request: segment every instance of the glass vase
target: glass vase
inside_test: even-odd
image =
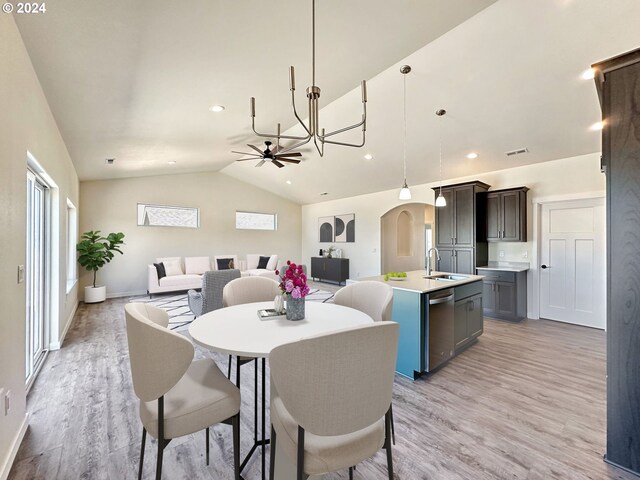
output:
[[[290,297],[287,299],[286,312],[286,316],[287,320],[296,321],[304,319],[305,315],[305,298],[294,298]]]

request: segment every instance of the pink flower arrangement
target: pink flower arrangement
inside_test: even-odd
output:
[[[283,270],[274,272],[279,276],[281,281],[279,286],[284,295],[291,295],[292,298],[297,299],[303,298],[309,294],[310,290],[307,284],[307,278],[304,273],[302,265],[297,265],[288,260],[287,265]]]

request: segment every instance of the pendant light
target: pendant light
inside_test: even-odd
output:
[[[399,193],[399,200],[411,200],[411,192],[407,184],[406,177],[406,135],[407,131],[406,120],[406,75],[411,71],[411,67],[408,65],[403,65],[400,69],[400,71],[403,75],[403,160],[404,178],[404,182],[402,187]]]
[[[446,207],[446,200],[442,193],[442,129],[439,125],[439,184],[440,188],[438,197],[436,198],[435,205],[437,207]],[[444,109],[439,109],[435,114],[441,118],[447,113]],[[439,121],[442,122],[442,120]]]

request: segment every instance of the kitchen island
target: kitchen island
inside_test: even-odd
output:
[[[396,371],[402,375],[414,379],[425,373],[434,371],[476,341],[483,331],[482,300],[482,276],[455,274],[444,272],[434,272],[427,278],[424,270],[407,272],[407,278],[384,280],[384,275],[357,279],[361,281],[380,281],[389,284],[394,290],[392,317],[394,321],[400,324],[400,335]]]

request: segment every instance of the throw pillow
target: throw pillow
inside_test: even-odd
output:
[[[166,273],[164,264],[161,262],[159,263],[155,263],[153,264],[155,267],[157,271],[158,280],[162,279],[162,278],[166,277]]]
[[[233,269],[233,259],[231,258],[224,258],[222,259],[216,259],[217,263],[217,269],[220,270],[224,270]]]
[[[267,269],[268,270],[275,271],[277,267],[278,263],[278,255],[274,254],[275,255],[271,255],[268,263],[266,267]]]
[[[165,268],[166,276],[170,276],[183,275],[181,264],[180,260],[173,260],[167,261],[166,259],[163,263]]]
[[[270,257],[260,256],[257,268],[260,269],[266,269],[269,261]]]

